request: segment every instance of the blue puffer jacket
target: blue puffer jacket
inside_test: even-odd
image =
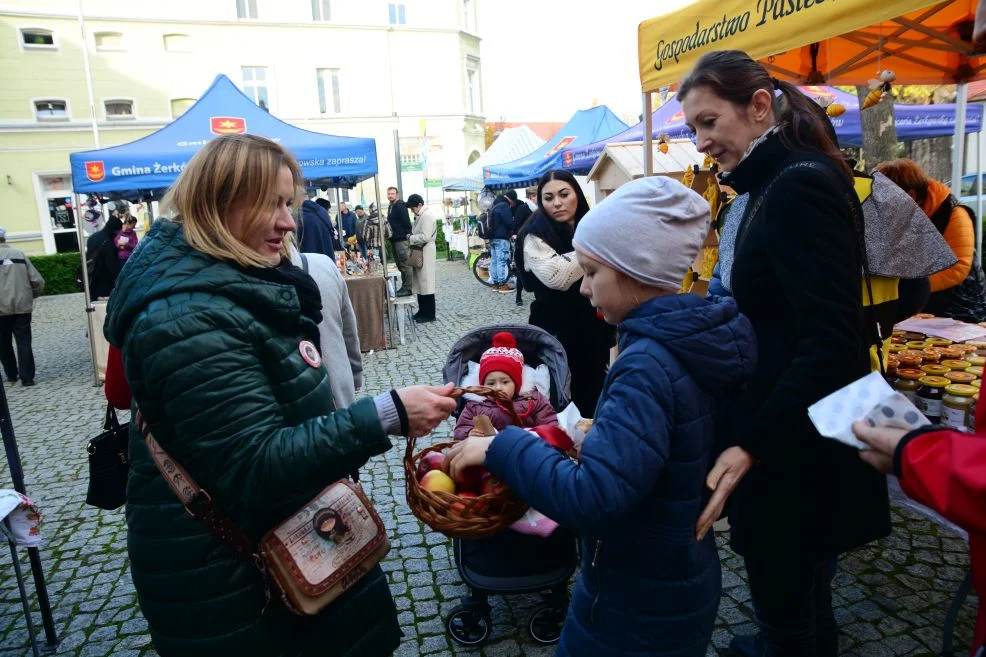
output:
[[[487,467],[537,510],[579,533],[583,541],[583,565],[556,654],[592,657],[625,656],[704,657],[709,644],[720,597],[721,579],[717,548],[711,531],[700,543],[695,538],[695,524],[706,499],[704,483],[713,443],[717,402],[736,389],[753,373],[757,347],[751,326],[731,299],[716,302],[688,294],[659,297],[641,305],[619,326],[621,354],[607,376],[593,427],[584,444],[578,464],[524,430],[512,427],[498,434],[485,457]]]
[[[510,239],[513,232],[513,214],[506,196],[500,196],[495,201],[490,211],[491,215],[491,239]]]

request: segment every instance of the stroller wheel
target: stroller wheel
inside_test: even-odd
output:
[[[556,603],[547,603],[537,608],[532,614],[529,623],[529,633],[535,642],[544,645],[550,645],[556,643],[559,639],[566,615],[567,605],[560,605]]]
[[[454,641],[462,645],[475,646],[484,643],[490,636],[492,629],[490,614],[462,605],[453,610],[448,616],[445,623],[447,631]]]

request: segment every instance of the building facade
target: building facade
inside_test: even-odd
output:
[[[437,206],[441,200],[440,182],[445,172],[459,170],[485,149],[476,0],[172,0],[166,3],[129,2],[125,0],[0,0],[0,129],[0,200],[5,210],[0,220],[10,239],[31,254],[77,251],[68,154],[98,147],[112,146],[144,137],[182,114],[222,72],[252,99],[283,120],[306,129],[331,134],[376,138],[381,188],[398,183],[398,139],[404,197],[417,192]],[[352,203],[375,198],[372,180],[338,194]],[[97,136],[92,127],[84,51],[88,54]]]

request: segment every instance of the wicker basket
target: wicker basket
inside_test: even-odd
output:
[[[528,508],[526,504],[506,488],[501,493],[481,495],[472,499],[441,491],[430,491],[421,487],[416,476],[417,467],[426,454],[433,452],[441,452],[457,443],[451,442],[434,444],[415,453],[416,439],[410,438],[407,443],[404,461],[407,502],[413,514],[420,520],[434,530],[452,538],[463,539],[477,539],[492,536],[502,531],[522,517]],[[495,398],[495,393],[486,388],[456,389],[454,397],[469,392]]]

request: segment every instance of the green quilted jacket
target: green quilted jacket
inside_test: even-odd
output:
[[[348,409],[335,410],[325,367],[313,368],[300,356],[299,343],[317,329],[301,312],[294,287],[263,281],[189,247],[178,224],[159,220],[130,258],[109,301],[105,330],[107,341],[120,348],[134,399],[159,443],[173,456],[252,539],[258,538],[330,484],[391,447],[372,400],[361,400]],[[154,645],[161,657],[316,655],[372,657],[391,654],[401,639],[396,610],[384,575],[378,566],[318,617],[294,617],[274,601],[264,615],[264,588],[258,571],[232,554],[185,511],[156,469],[140,436],[132,429],[130,445],[131,463],[126,512],[131,570],[142,611],[149,624]]]

